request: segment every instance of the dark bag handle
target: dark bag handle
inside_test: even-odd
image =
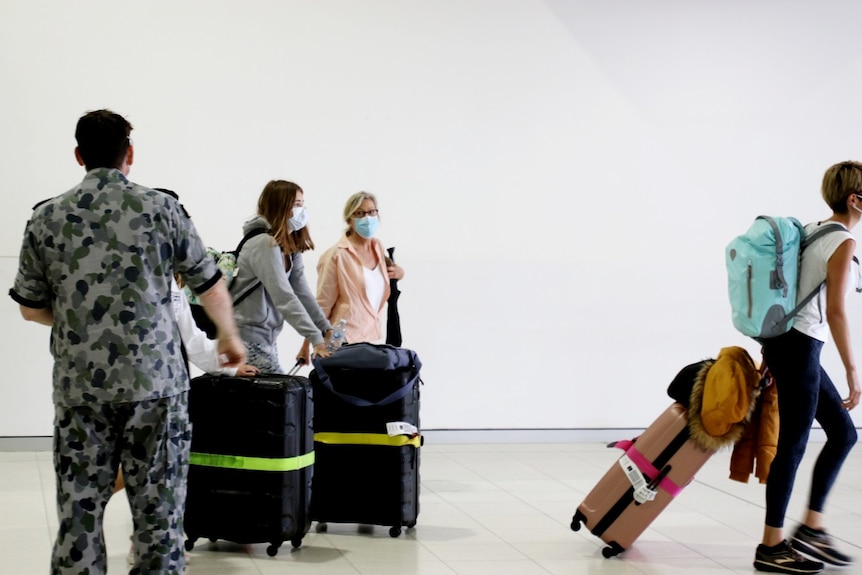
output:
[[[315,374],[323,386],[333,394],[349,404],[360,407],[384,406],[395,402],[405,397],[412,389],[421,369],[421,363],[413,351],[386,345],[379,345],[358,343],[346,345],[336,350],[335,354],[339,354],[344,358],[344,352],[350,349],[355,350],[363,346],[369,346],[384,350],[389,348],[409,357],[409,363],[400,363],[396,361],[391,365],[377,367],[369,364],[366,368],[395,369],[409,367],[413,370],[413,376],[400,388],[389,395],[373,403],[363,398],[336,391],[333,386],[330,378],[323,367],[323,361],[318,356],[312,359]],[[361,369],[364,367],[358,364],[357,369]]]

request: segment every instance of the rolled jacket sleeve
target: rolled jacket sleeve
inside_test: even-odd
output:
[[[317,286],[317,302],[325,316],[332,322],[335,320],[333,313],[333,309],[338,299],[339,290],[338,283],[338,268],[339,262],[336,256],[338,250],[337,245],[327,250],[321,257],[317,266],[318,277]]]

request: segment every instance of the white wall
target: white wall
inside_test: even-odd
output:
[[[11,287],[22,229],[33,203],[72,187],[84,174],[72,159],[74,123],[87,110],[110,106],[135,124],[133,181],[177,190],[208,245],[233,248],[264,184],[271,178],[293,179],[305,189],[317,250],[305,258],[312,284],[317,257],[339,234],[345,197],[362,188],[378,194],[383,219],[380,235],[406,269],[401,306],[406,345],[417,350],[424,362],[423,425],[435,429],[645,427],[668,402],[664,388],[680,368],[733,344],[758,349],[731,328],[725,289],[723,246],[761,212],[810,220],[828,215],[817,193],[821,174],[833,162],[860,157],[862,41],[857,31],[862,5],[852,2],[653,0],[443,0],[435,2],[376,0],[152,2],[7,0],[0,4],[0,170],[6,188],[0,228],[0,280]],[[51,434],[50,367],[47,329],[21,321],[14,302],[0,307],[1,360],[6,367],[0,411],[0,437]],[[300,343],[288,327],[280,343],[287,364]],[[826,363],[845,390],[837,355],[828,347]],[[850,304],[853,318],[862,317],[861,297]]]

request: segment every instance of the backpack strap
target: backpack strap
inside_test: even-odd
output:
[[[245,243],[249,240],[268,231],[263,226],[252,230],[245,235],[239,243],[235,251],[235,257],[237,262],[238,262],[241,250]],[[240,296],[233,300],[233,305],[235,306],[245,299],[259,287],[263,284],[258,279],[253,285],[240,295]],[[235,278],[236,277],[232,278],[228,286],[229,290]]]
[[[809,235],[805,237],[801,245],[801,250],[803,250],[809,245],[821,237],[829,233],[837,231],[846,231],[846,229],[843,225],[836,223],[831,223],[822,226]]]
[[[788,285],[784,275],[784,264],[783,260],[784,246],[784,241],[779,227],[775,219],[769,216],[761,215],[756,218],[767,222],[773,230],[776,246],[776,254],[775,269],[770,279],[770,289],[784,290],[786,296]],[[804,228],[799,221],[794,218],[788,218],[799,230],[800,235],[804,235]]]
[[[833,223],[822,226],[811,234],[806,236],[802,242],[800,248],[800,254],[816,240],[830,233],[838,231],[846,231],[845,227],[837,223]],[[808,303],[814,299],[826,283],[825,278],[817,287],[808,294],[789,312],[785,316],[777,325],[784,326],[798,314]]]

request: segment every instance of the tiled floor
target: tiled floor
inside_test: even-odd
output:
[[[201,540],[192,552],[188,573],[195,575],[272,575],[276,574],[377,575],[471,575],[692,574],[703,575],[750,574],[755,545],[760,537],[763,512],[763,487],[755,483],[741,484],[727,480],[729,453],[716,454],[694,480],[625,554],[608,560],[601,556],[602,543],[584,529],[576,533],[568,528],[577,505],[620,454],[597,443],[541,444],[426,445],[423,449],[421,509],[417,527],[394,539],[380,526],[371,533],[360,533],[355,525],[330,524],[327,534],[310,532],[296,551],[285,546],[275,558],[267,557],[265,544],[246,546]],[[56,523],[53,502],[53,475],[48,452],[0,452],[0,575],[45,574]],[[862,559],[862,451],[854,450],[833,492],[828,511],[831,529],[846,551]],[[130,520],[125,498],[118,497],[109,504],[106,521],[110,573],[125,573]],[[790,517],[795,519],[802,513],[810,468],[820,444],[811,444],[800,474],[800,485],[790,505]],[[862,574],[858,565],[840,572]]]

